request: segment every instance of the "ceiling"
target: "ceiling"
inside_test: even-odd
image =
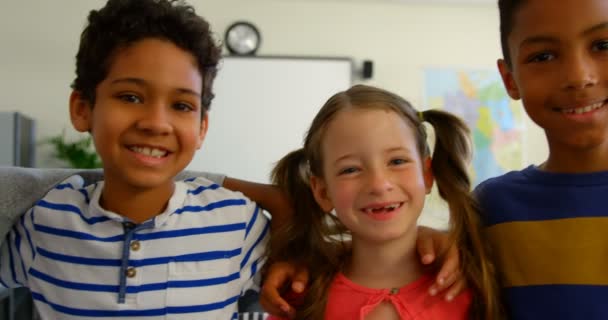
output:
[[[337,2],[348,3],[346,2],[355,3],[376,3],[417,4],[422,4],[455,5],[481,5],[488,6],[486,5],[497,6],[497,0],[306,0],[309,1]],[[282,0],[285,1],[305,1],[303,0]]]

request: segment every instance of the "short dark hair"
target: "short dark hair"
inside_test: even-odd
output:
[[[513,28],[514,21],[516,12],[519,7],[523,4],[525,0],[498,0],[498,4],[500,20],[500,34],[501,44],[503,56],[508,66],[511,66],[511,59],[510,55],[508,42],[508,38]]]
[[[169,41],[178,47],[190,53],[195,57],[202,80],[201,102],[203,107],[203,114],[208,111],[213,97],[212,86],[217,70],[217,66],[221,56],[221,50],[211,34],[209,23],[203,18],[197,15],[194,9],[182,1],[170,0],[108,0],[105,6],[98,10],[92,10],[88,17],[88,24],[81,34],[79,48],[76,58],[76,77],[71,86],[75,90],[81,92],[85,99],[94,104],[96,88],[106,77],[113,58],[118,49],[124,48],[140,40],[147,38],[156,38]]]

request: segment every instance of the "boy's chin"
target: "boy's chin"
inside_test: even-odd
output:
[[[122,175],[115,178],[117,179],[106,179],[110,183],[114,182],[125,186],[127,190],[140,191],[152,191],[156,189],[160,189],[173,188],[174,183],[174,178],[178,172],[134,172],[134,170],[130,172],[126,172]]]

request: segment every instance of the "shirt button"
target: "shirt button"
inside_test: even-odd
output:
[[[132,251],[137,251],[139,250],[141,246],[139,241],[136,240],[131,242],[130,247]]]
[[[126,276],[130,278],[131,278],[135,277],[137,273],[135,268],[133,267],[129,267],[126,271]]]

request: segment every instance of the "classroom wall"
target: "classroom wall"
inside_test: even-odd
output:
[[[421,105],[423,100],[422,71],[426,67],[494,68],[496,59],[500,56],[497,9],[492,5],[410,4],[378,0],[359,1],[281,0],[190,0],[198,12],[209,20],[219,39],[223,38],[224,29],[235,20],[248,20],[256,24],[262,33],[263,41],[259,55],[338,56],[352,57],[357,64],[366,59],[374,60],[374,78],[366,83],[383,87],[401,94],[416,105]],[[78,38],[89,10],[103,6],[104,0],[2,0],[0,6],[0,111],[20,111],[37,120],[37,136],[39,140],[66,130],[68,137],[77,136],[69,124],[67,103],[70,91],[69,86],[74,76],[74,56],[77,50]],[[541,131],[527,120],[524,152],[527,163],[540,163],[546,158],[547,151]],[[37,166],[44,167],[58,165],[51,158],[47,147],[39,146]]]

